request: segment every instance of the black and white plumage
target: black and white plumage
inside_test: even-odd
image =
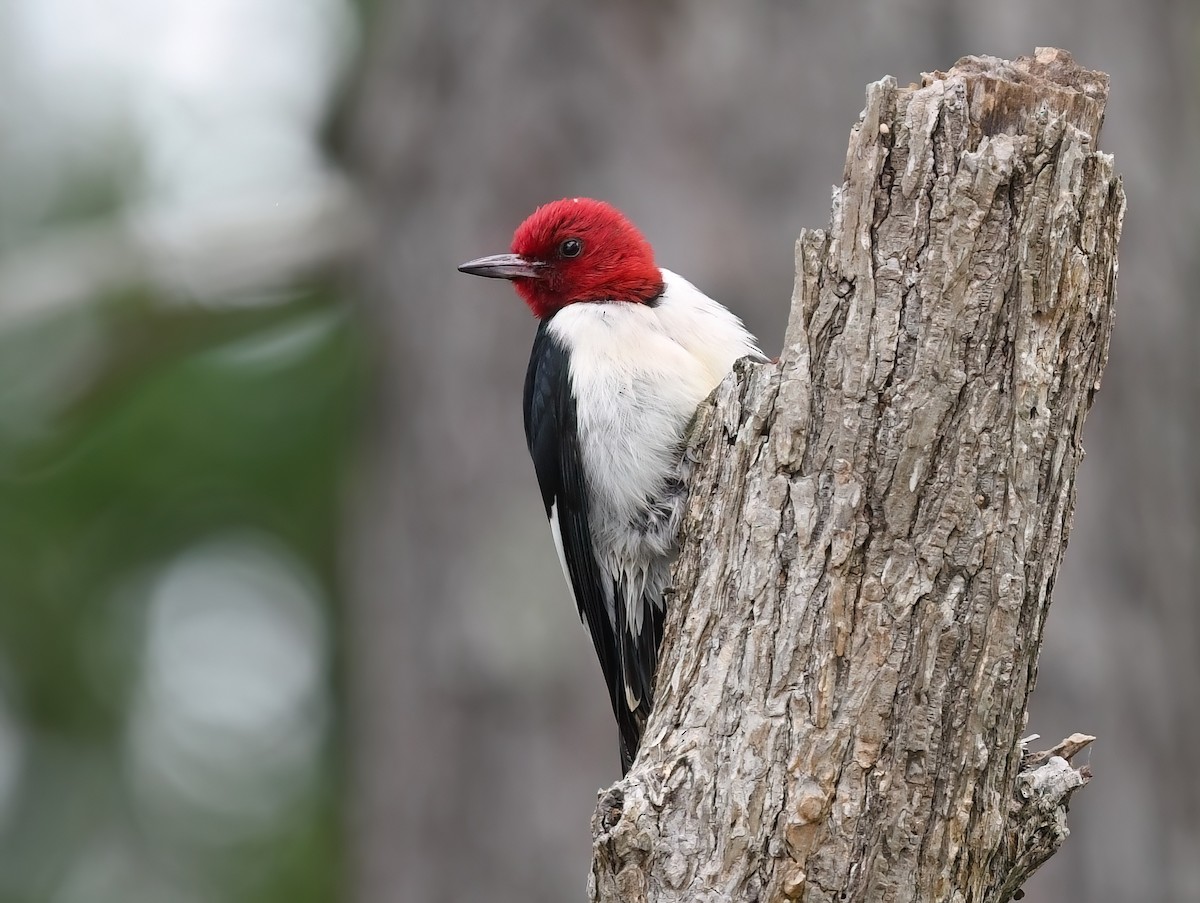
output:
[[[742,356],[763,358],[753,338],[734,315],[672,271],[645,266],[645,260],[612,259],[596,255],[614,295],[605,298],[604,282],[593,286],[585,279],[560,279],[561,303],[541,303],[545,298],[526,299],[541,317],[523,389],[525,432],[555,546],[566,579],[599,658],[619,730],[623,773],[632,764],[652,703],[670,567],[677,551],[677,534],[686,496],[685,475],[680,471],[685,432],[697,408]],[[530,279],[540,288],[552,280],[553,250],[581,237],[584,248],[631,241],[623,232],[614,241],[590,219],[571,219],[575,202],[557,202],[567,206],[540,242],[550,249],[484,259],[511,279]],[[485,265],[475,260],[462,268],[476,273]],[[513,250],[522,244],[519,229]]]

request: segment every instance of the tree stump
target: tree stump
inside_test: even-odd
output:
[[[1046,615],[1070,527],[1083,421],[1100,383],[1112,328],[1117,245],[1125,199],[1110,156],[1096,150],[1108,89],[1107,76],[1082,69],[1063,51],[1043,49],[1014,62],[971,56],[904,89],[889,77],[868,86],[866,108],[851,137],[842,187],[835,189],[830,229],[803,233],[797,244],[795,289],[782,357],[774,366],[743,362],[700,413],[690,450],[694,476],[651,721],[630,775],[603,793],[593,815],[592,901],[1007,901],[1065,839],[1067,800],[1089,775],[1068,762],[1092,738],[1077,734],[1047,753],[1028,755],[1021,741]]]

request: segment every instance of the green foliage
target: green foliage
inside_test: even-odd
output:
[[[212,821],[213,836],[201,836],[185,804],[156,804],[135,754],[139,699],[146,694],[150,599],[163,568],[190,549],[225,535],[252,535],[276,544],[323,609],[319,685],[330,697],[337,618],[334,572],[341,482],[353,444],[364,384],[364,343],[348,307],[324,288],[282,304],[234,309],[175,307],[146,298],[121,298],[94,310],[0,335],[0,697],[7,706],[8,746],[17,750],[6,804],[0,803],[0,900],[202,899],[311,901],[334,899],[338,871],[336,718],[310,714],[319,738],[316,767],[297,770],[303,780],[285,794],[284,813],[242,831],[233,815]]]

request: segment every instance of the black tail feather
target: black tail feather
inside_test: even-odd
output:
[[[620,744],[623,775],[628,772],[640,745],[640,740],[652,706],[659,649],[664,621],[663,608],[648,596],[643,596],[640,630],[635,633],[630,629],[625,604],[620,600],[616,606],[617,622],[616,628],[620,665],[617,675],[620,683],[613,695],[614,709],[620,732]],[[617,599],[622,600],[617,586]],[[636,702],[630,707],[630,699]]]

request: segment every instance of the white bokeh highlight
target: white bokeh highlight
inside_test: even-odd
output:
[[[329,703],[323,681],[327,663],[328,638],[317,587],[300,562],[269,537],[251,532],[224,536],[187,550],[167,565],[149,592],[143,670],[130,717],[127,752],[136,796],[148,814],[200,836],[230,842],[274,829],[315,775],[326,734]]]

